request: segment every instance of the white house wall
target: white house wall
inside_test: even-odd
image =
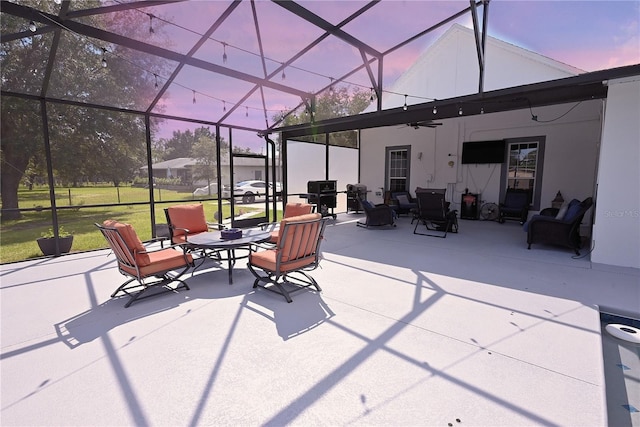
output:
[[[395,82],[383,96],[383,109],[402,106],[405,100],[403,94],[408,94],[407,102],[409,105],[424,102],[431,99],[443,99],[477,93],[479,89],[479,68],[474,35],[471,29],[458,25],[454,25],[421,55],[413,66]],[[488,91],[572,76],[580,74],[581,70],[494,38],[488,36],[486,45],[485,62],[484,91]]]
[[[607,101],[598,174],[597,201],[595,208],[594,239],[595,246],[591,255],[592,262],[627,267],[640,268],[640,106],[640,75],[635,78],[609,82]]]
[[[371,189],[378,189],[385,186],[385,147],[409,145],[411,149],[411,156],[409,188],[413,194],[416,187],[447,188],[447,200],[451,201],[455,209],[460,209],[460,196],[467,188],[470,193],[480,193],[484,202],[499,203],[500,180],[502,164],[460,165],[462,142],[540,136],[546,137],[541,198],[541,208],[550,207],[553,198],[560,190],[567,203],[571,198],[583,199],[594,194],[594,188],[601,123],[602,101],[596,100],[578,104],[567,104],[535,109],[540,121],[558,119],[550,123],[532,122],[530,110],[523,110],[443,120],[443,125],[436,128],[389,127],[363,130],[361,147],[361,182]],[[383,194],[372,196],[374,203],[383,203]],[[585,235],[589,230],[590,214],[585,217]],[[574,106],[571,112],[559,118]],[[450,161],[454,162],[453,166],[448,166]]]

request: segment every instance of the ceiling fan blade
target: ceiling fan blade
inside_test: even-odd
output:
[[[406,123],[406,125],[415,129],[419,129],[421,127],[425,127],[434,128],[443,124],[441,123],[434,122],[428,121],[422,121],[420,122],[414,122]],[[396,128],[401,128],[405,125],[401,125]]]
[[[423,126],[433,128],[437,127],[442,125],[442,123],[435,122],[429,121],[423,121],[416,124],[419,126]]]

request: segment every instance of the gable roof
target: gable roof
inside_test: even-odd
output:
[[[479,69],[474,30],[454,23],[448,30],[420,55],[413,65],[398,78],[388,89],[393,95],[385,95],[382,103],[384,109],[402,106],[405,102],[404,94],[408,94],[406,101],[408,105],[420,103],[426,100],[444,99],[477,93],[479,89]],[[488,91],[552,80],[581,74],[585,71],[493,37],[487,36],[485,47],[485,68],[483,90]]]
[[[152,164],[152,168],[157,169],[182,169],[196,165],[197,162],[196,159],[190,158],[176,158]]]

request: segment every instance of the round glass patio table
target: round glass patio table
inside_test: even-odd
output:
[[[221,252],[226,252],[226,258],[221,256],[220,260],[228,262],[228,270],[229,284],[233,283],[232,273],[236,260],[248,257],[251,250],[250,245],[254,243],[262,243],[269,240],[270,236],[269,232],[259,229],[247,229],[242,231],[242,237],[235,239],[222,239],[220,231],[204,232],[188,237],[187,244],[194,249],[206,249]],[[238,249],[242,252],[246,250],[246,253],[237,254]]]

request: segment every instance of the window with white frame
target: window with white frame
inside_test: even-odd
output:
[[[410,158],[410,146],[404,146],[400,147],[387,147],[386,152],[386,169],[385,173],[386,179],[386,189],[391,192],[400,191],[408,191],[410,166],[409,160]]]
[[[501,198],[503,198],[507,188],[514,189],[527,190],[529,193],[529,199],[532,211],[539,209],[542,178],[544,146],[545,137],[530,137],[526,138],[510,139],[506,140],[507,146],[507,167],[503,169],[502,175]]]

